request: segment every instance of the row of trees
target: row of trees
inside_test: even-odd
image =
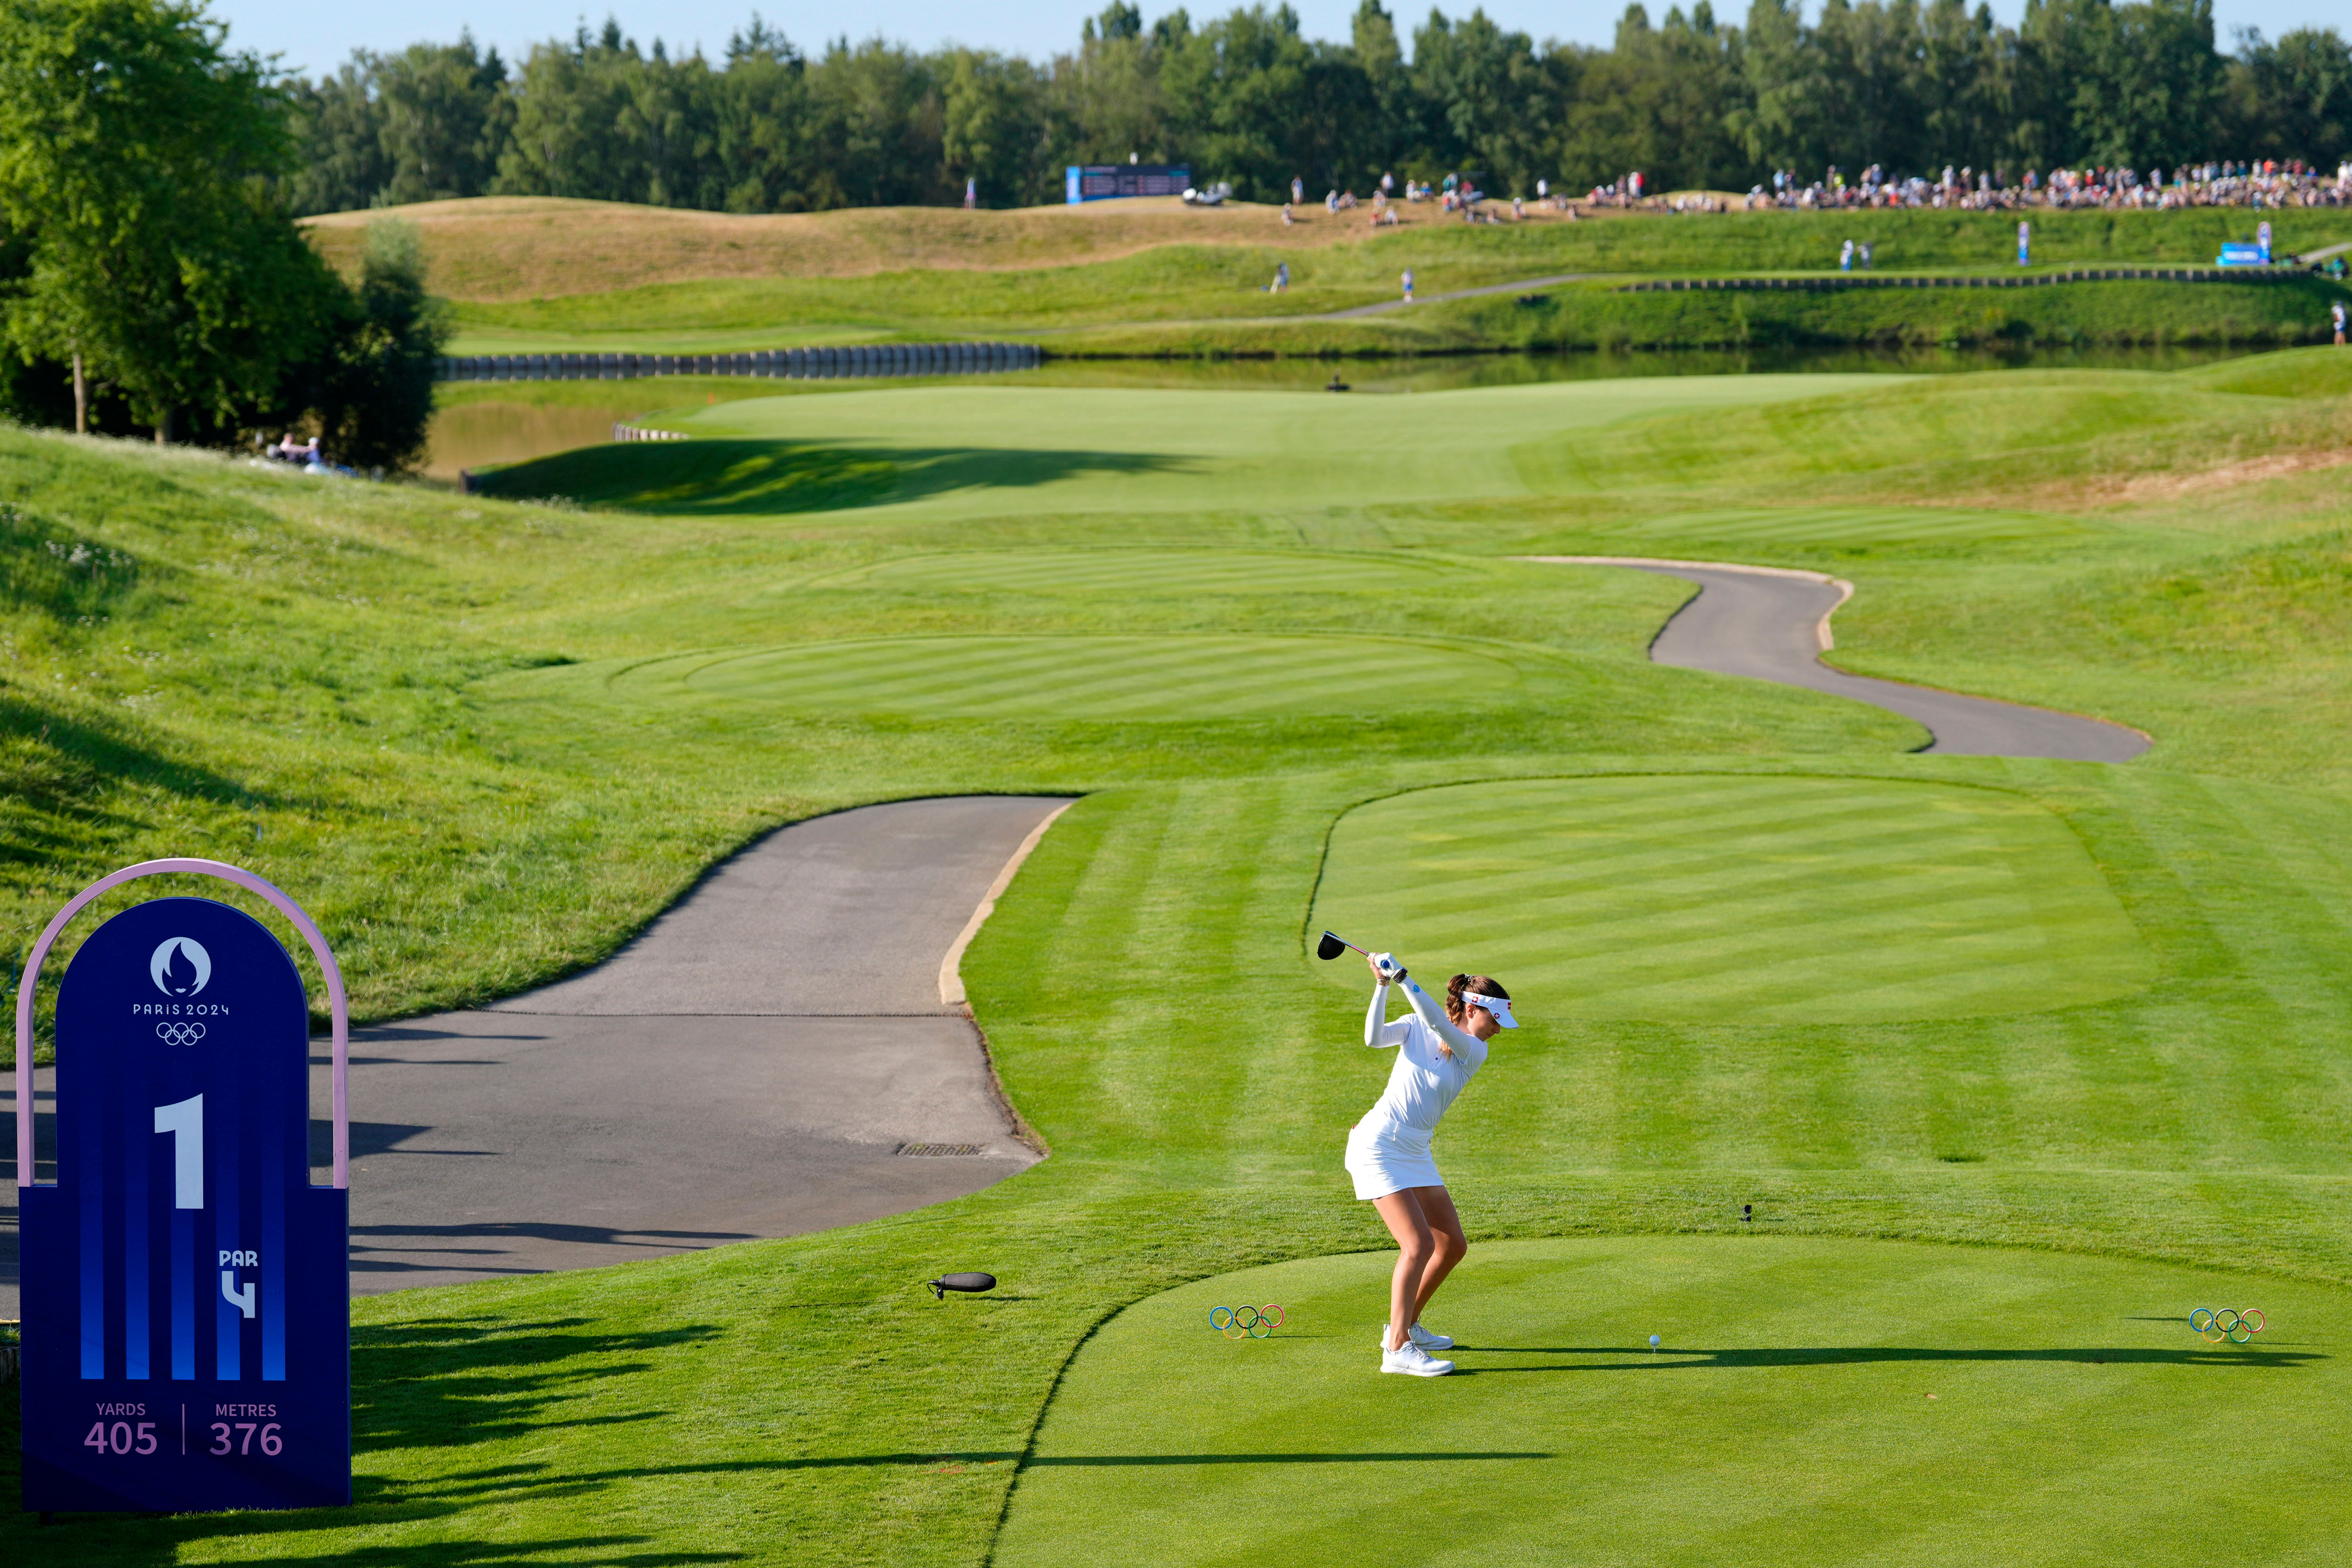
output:
[[[157,440],[232,442],[262,426],[319,428],[332,454],[356,466],[400,468],[417,455],[430,410],[433,362],[446,333],[424,290],[422,254],[411,231],[377,234],[356,287],[330,270],[297,228],[284,197],[301,163],[290,91],[259,58],[226,49],[222,28],[188,0],[12,0],[0,9],[0,413],[28,421],[103,430],[152,429]]]
[[[2031,0],[2014,29],[1958,0],[1829,0],[1807,21],[1797,0],[1753,0],[1741,26],[1719,21],[1706,0],[1652,22],[1642,5],[1630,5],[1608,50],[1535,41],[1474,11],[1460,20],[1433,10],[1404,43],[1381,0],[1362,0],[1346,43],[1306,39],[1291,8],[1254,5],[1198,25],[1181,8],[1150,23],[1127,0],[1112,0],[1070,52],[1043,63],[969,47],[921,53],[877,40],[806,56],[755,16],[718,61],[640,47],[614,24],[535,47],[517,70],[467,39],[355,57],[334,76],[297,88],[304,160],[289,193],[299,210],[318,212],[484,194],[568,195],[749,212],[956,201],[971,178],[987,205],[1057,200],[1066,163],[1178,162],[1254,199],[1279,199],[1296,176],[1313,187],[1365,190],[1381,175],[1476,170],[1498,191],[1529,191],[1539,176],[1576,190],[1642,169],[1651,188],[1747,188],[1776,168],[1928,172],[1948,163],[2017,171],[2057,165],[2164,166],[2219,158],[2333,162],[2352,153],[2352,47],[2333,29],[2243,37],[2234,56],[2217,53],[2210,0]]]

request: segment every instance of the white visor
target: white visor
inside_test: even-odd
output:
[[[1519,1027],[1510,1014],[1510,1001],[1507,998],[1469,992],[1465,992],[1462,998],[1465,1005],[1481,1007],[1492,1015],[1503,1028],[1510,1029]]]

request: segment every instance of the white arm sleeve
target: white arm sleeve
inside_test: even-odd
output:
[[[1403,987],[1407,1001],[1416,1014],[1444,1040],[1457,1052],[1466,1052],[1482,1058],[1486,1050],[1483,1043],[1455,1026],[1446,1016],[1441,1003],[1409,980]]]
[[[1401,1019],[1392,1023],[1385,1021],[1389,985],[1383,983],[1376,985],[1366,1019],[1364,1045],[1371,1048],[1394,1048],[1402,1045],[1409,1035],[1408,1021]]]

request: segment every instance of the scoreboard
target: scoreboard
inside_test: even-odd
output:
[[[1129,164],[1066,166],[1066,200],[1068,205],[1120,197],[1181,195],[1191,184],[1189,166]]]

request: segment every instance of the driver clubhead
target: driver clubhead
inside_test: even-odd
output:
[[[1318,958],[1325,961],[1336,959],[1342,952],[1347,951],[1349,944],[1330,932],[1327,931],[1322,934],[1318,950]]]
[[[993,1289],[998,1282],[993,1276],[983,1272],[953,1273],[926,1283],[933,1289],[936,1300],[943,1300],[944,1294],[950,1290],[967,1293],[979,1293]]]

